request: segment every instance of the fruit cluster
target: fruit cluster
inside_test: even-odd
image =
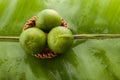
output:
[[[45,48],[48,48],[56,55],[63,53],[65,53],[71,46],[73,42],[73,38],[72,33],[69,29],[63,26],[61,26],[62,19],[60,15],[54,10],[50,9],[46,9],[42,11],[36,16],[35,27],[30,28],[26,29],[21,33],[20,40],[21,47],[25,50],[25,52],[29,53],[33,55],[40,54],[38,55],[42,55],[42,52],[46,50]],[[47,54],[43,54],[45,55],[49,55],[49,53]],[[47,58],[51,58],[53,57],[49,57]],[[44,57],[43,55],[42,57]]]

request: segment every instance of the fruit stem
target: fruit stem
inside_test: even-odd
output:
[[[11,36],[0,36],[0,41],[9,42],[19,42],[19,37]]]
[[[79,34],[77,35],[73,35],[74,39],[99,39],[97,38],[101,39],[114,38],[120,38],[120,34]],[[0,36],[0,41],[9,42],[19,42],[19,37],[11,36]],[[68,38],[72,36],[68,35],[61,35],[58,37],[64,37]]]
[[[114,38],[120,38],[120,34],[79,34],[77,35],[73,35],[74,39],[95,39],[100,38],[98,39],[102,38],[101,39]]]
[[[71,36],[72,35],[64,34],[63,35],[59,35],[58,37],[63,38],[63,37],[66,38],[70,38]]]

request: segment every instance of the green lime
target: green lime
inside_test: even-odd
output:
[[[46,34],[41,30],[37,28],[30,28],[26,30],[21,33],[20,38],[20,44],[23,49],[28,53],[33,54],[39,53],[45,48],[46,42]]]
[[[38,13],[36,21],[36,27],[37,27],[45,31],[46,32],[48,32],[53,28],[57,26],[60,26],[62,21],[62,19],[60,15],[54,10],[50,9],[47,9],[43,10],[39,13]]]
[[[70,30],[65,27],[60,26],[53,28],[48,34],[48,39],[47,37],[48,43],[48,45],[51,50],[56,53],[60,54],[65,52],[70,49],[73,43],[73,38],[71,30]]]

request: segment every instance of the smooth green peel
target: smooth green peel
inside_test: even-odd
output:
[[[68,29],[64,27],[60,26],[54,28],[49,32],[48,37],[47,39],[49,48],[54,52],[60,54],[66,52],[68,50],[69,50],[73,43],[73,39],[72,32]]]
[[[30,28],[22,32],[22,34],[20,36],[20,42],[21,46],[27,53],[34,54],[39,53],[45,48],[46,42],[46,34],[41,30],[37,28]]]
[[[62,19],[60,15],[54,10],[50,9],[46,9],[44,10],[39,13],[38,13],[36,21],[36,27],[37,27],[45,31],[46,32],[48,32],[53,28],[57,26],[60,26],[62,21]]]

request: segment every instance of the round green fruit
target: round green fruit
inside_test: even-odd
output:
[[[62,19],[60,15],[54,10],[50,9],[46,9],[44,10],[39,13],[38,13],[36,21],[36,27],[37,27],[47,32],[51,30],[53,28],[57,26],[60,26],[62,21]]]
[[[60,54],[65,52],[70,49],[73,43],[73,39],[72,32],[68,29],[64,27],[60,26],[53,28],[48,34],[48,38],[47,39],[49,48],[54,52]]]
[[[30,28],[22,32],[22,34],[20,36],[20,42],[21,46],[27,53],[34,54],[39,53],[45,48],[46,42],[46,34],[41,30],[37,28]]]

